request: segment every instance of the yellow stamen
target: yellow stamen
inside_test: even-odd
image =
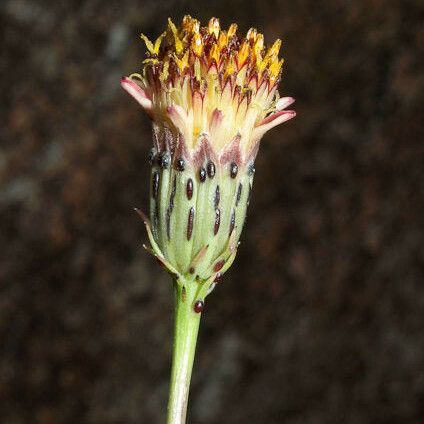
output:
[[[144,34],[140,34],[140,38],[144,41],[146,46],[148,50],[151,54],[155,54],[155,49],[153,44]]]
[[[201,71],[200,62],[198,58],[195,59],[194,68],[194,73],[197,80],[200,81],[201,79]]]
[[[278,61],[278,55],[281,45],[281,40],[277,39],[274,43],[268,50],[265,55],[265,56],[258,66],[259,73],[264,71],[266,67],[271,66],[272,62]]]
[[[156,65],[160,63],[160,61],[156,58],[147,58],[142,62],[144,65],[149,64],[154,64]]]
[[[277,39],[273,44],[271,48],[268,51],[267,55],[274,56],[278,56],[280,48],[282,43],[280,39]]]
[[[179,55],[183,50],[183,44],[178,35],[178,31],[175,25],[172,21],[171,18],[168,18],[168,23],[172,33],[174,37],[175,49],[177,54]]]
[[[155,54],[158,54],[159,52],[160,47],[162,40],[166,35],[166,32],[163,32],[156,40],[154,46],[154,50]]]
[[[261,63],[262,61],[262,54],[264,43],[264,38],[262,34],[257,34],[256,40],[253,47],[253,57],[256,63],[257,68]]]
[[[167,62],[164,62],[163,69],[160,75],[160,79],[163,83],[168,78],[169,74],[169,61],[165,61]]]
[[[277,78],[278,75],[281,69],[284,62],[284,59],[279,60],[281,61],[276,60],[271,63],[269,67],[269,69],[270,77],[273,79]]]
[[[239,68],[243,65],[248,57],[250,52],[250,48],[249,43],[247,40],[245,40],[242,45],[239,51],[237,56]]]
[[[225,76],[232,75],[237,69],[234,57],[232,54],[226,64],[225,71]]]
[[[246,39],[252,42],[253,44],[256,40],[257,36],[257,30],[254,28],[250,28],[248,32],[247,31]]]
[[[184,55],[181,59],[177,57],[178,56],[174,54],[173,56],[174,60],[178,67],[180,71],[184,71],[188,66],[189,51],[187,50]]]
[[[256,40],[254,46],[255,53],[257,54],[263,50],[264,44],[264,37],[262,34],[258,34],[256,38]]]
[[[200,22],[189,15],[185,15],[182,22],[182,31],[188,34],[190,34],[194,32],[199,32],[200,26]]]

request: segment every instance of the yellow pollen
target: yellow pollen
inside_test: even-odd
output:
[[[165,82],[169,75],[169,61],[165,62],[164,61],[163,69],[160,75],[160,78],[162,82]]]
[[[146,46],[150,53],[154,55],[158,55],[162,39],[165,37],[166,33],[164,32],[157,38],[154,44],[143,34],[140,34],[140,38],[145,42]]]
[[[221,33],[220,31],[219,37],[217,43],[220,50],[221,50],[226,46],[228,42],[228,38],[225,32],[223,30]]]
[[[201,70],[200,63],[198,58],[195,59],[194,68],[194,72],[196,80],[199,81],[201,80]]]
[[[190,15],[186,15],[183,17],[182,26],[183,30],[189,30],[191,28],[193,19]]]
[[[237,68],[236,65],[233,54],[228,61],[225,69],[226,69],[225,75],[226,77],[235,73]]]
[[[211,49],[209,53],[209,56],[211,60],[214,59],[217,64],[219,63],[220,53],[219,49],[217,45],[218,44],[214,44]]]
[[[228,37],[229,38],[234,37],[232,36],[236,35],[237,29],[238,28],[237,24],[233,23],[234,24],[231,24],[229,28],[227,33]]]
[[[280,39],[277,39],[269,50],[268,54],[271,56],[278,56],[280,48],[282,43]]]
[[[184,74],[186,69],[191,69],[190,75],[194,76],[199,81],[208,81],[207,73],[213,61],[217,66],[220,73],[226,78],[231,75],[235,75],[236,82],[242,86],[252,86],[250,75],[257,75],[256,81],[262,81],[264,76],[272,83],[276,81],[281,71],[283,62],[278,56],[281,46],[281,40],[277,39],[269,48],[265,49],[264,36],[254,28],[250,28],[244,39],[237,34],[237,25],[234,23],[229,26],[228,31],[221,30],[219,20],[211,17],[207,27],[200,29],[200,22],[187,14],[183,19],[180,28],[175,25],[169,17],[168,22],[168,30],[160,35],[154,43],[141,33],[141,38],[145,43],[149,55],[143,63],[145,67],[161,65],[157,75],[161,81],[167,81],[169,76],[174,82],[173,73]],[[170,66],[171,61],[175,63],[175,67]]]
[[[274,79],[277,78],[280,71],[282,67],[284,61],[282,58],[279,62],[277,58],[277,60],[275,60],[270,64],[269,69],[270,78]]]
[[[202,54],[203,48],[203,43],[201,35],[199,33],[195,33],[193,36],[191,43],[191,50],[198,56],[200,56]]]
[[[252,49],[253,53],[253,58],[256,64],[257,68],[258,68],[262,61],[262,56],[263,46],[264,42],[262,34],[258,34],[257,38]]]
[[[264,45],[264,38],[262,34],[258,34],[256,38],[255,45],[254,44],[254,49],[256,53],[260,52],[263,49]]]
[[[238,57],[237,55],[239,69],[242,67],[248,57],[250,52],[250,48],[249,43],[247,40],[245,40],[242,45],[238,53]]]
[[[168,19],[168,23],[172,33],[174,37],[174,40],[175,50],[178,55],[183,51],[183,44],[178,35],[178,31],[175,25],[169,17]]]
[[[196,20],[194,20],[192,24],[192,28],[191,32],[195,33],[199,33],[200,27],[200,22]]]
[[[181,72],[185,70],[184,69],[188,67],[188,63],[189,51],[187,50],[184,55],[181,59],[177,56],[175,55],[173,56],[174,60],[178,67]]]
[[[219,19],[213,17],[213,18],[210,19],[208,27],[209,34],[214,34],[216,39],[218,39],[220,28]]]
[[[254,28],[250,28],[248,32],[247,33],[246,38],[253,43],[256,41],[257,35],[257,30]]]

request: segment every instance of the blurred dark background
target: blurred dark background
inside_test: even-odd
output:
[[[57,1],[3,0],[0,4],[1,139],[0,166],[0,420],[1,424],[127,424],[164,423],[170,365],[173,296],[168,278],[140,248],[147,235],[132,206],[147,208],[149,167],[146,158],[151,142],[150,123],[139,107],[119,86],[120,76],[138,70],[145,51],[138,33],[154,37],[161,32],[169,15],[178,20],[187,12],[205,22],[212,16],[220,17],[223,27],[236,20],[243,32],[253,25],[263,30],[268,41],[280,36],[284,41],[285,73],[280,93],[296,97],[297,118],[265,135],[257,162],[253,199],[237,262],[207,302],[193,378],[189,422],[199,424],[336,424],[421,423],[424,416],[424,218],[423,67],[423,10],[421,1],[370,0],[352,1],[185,1]]]

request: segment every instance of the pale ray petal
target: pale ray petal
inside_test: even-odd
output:
[[[295,100],[295,99],[291,97],[281,97],[276,103],[276,110],[279,111],[280,111],[286,108],[296,101]]]

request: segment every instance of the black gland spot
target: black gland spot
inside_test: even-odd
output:
[[[248,167],[248,175],[250,176],[254,175],[255,171],[255,167],[253,162],[251,162]]]
[[[202,300],[198,300],[194,303],[193,308],[196,313],[201,313],[203,311],[204,307],[204,302]]]
[[[236,163],[234,162],[232,162],[230,166],[230,174],[231,178],[235,178],[237,175],[238,171],[238,167]]]
[[[188,200],[192,200],[191,199],[193,195],[193,181],[190,177],[187,182],[186,189],[186,193]]]
[[[179,158],[178,160],[177,158],[176,165],[176,169],[181,172],[185,170],[185,162],[183,158]]]
[[[158,164],[164,169],[168,169],[170,164],[171,158],[169,154],[170,153],[164,152],[166,153],[161,154],[158,159]]]
[[[186,299],[186,290],[185,286],[182,287],[181,298],[184,303]]]
[[[159,190],[159,184],[160,178],[159,173],[160,172],[156,171],[152,174],[152,195],[154,199],[157,199]]]
[[[194,267],[190,267],[189,269],[189,273],[192,274],[194,274],[195,270],[195,268]]]
[[[187,228],[187,240],[189,241],[191,238],[193,230],[194,216],[194,209],[192,206],[189,211],[188,217]]]
[[[215,277],[214,280],[215,283],[220,283],[222,280],[222,274],[219,272],[218,272]]]
[[[199,178],[201,182],[204,182],[206,179],[207,174],[205,169],[202,167],[201,169],[200,167],[199,174]]]
[[[151,166],[155,162],[156,154],[156,150],[157,149],[153,148],[149,151],[148,156],[148,160]]]
[[[218,207],[220,200],[220,188],[218,184],[215,191],[214,201],[214,205],[215,209]]]
[[[242,183],[239,183],[237,192],[236,201],[236,205],[237,207],[239,203],[241,198],[242,192]]]
[[[215,175],[216,172],[215,165],[212,161],[209,161],[207,164],[207,172],[208,176],[212,179]]]
[[[250,203],[251,196],[252,190],[252,184],[249,184],[249,190],[247,202],[248,206]]]
[[[233,209],[231,216],[230,222],[229,235],[231,235],[234,229],[235,225],[235,210]]]
[[[218,233],[220,225],[220,218],[221,216],[220,209],[217,208],[215,211],[215,215],[214,230],[214,235],[216,235]]]

